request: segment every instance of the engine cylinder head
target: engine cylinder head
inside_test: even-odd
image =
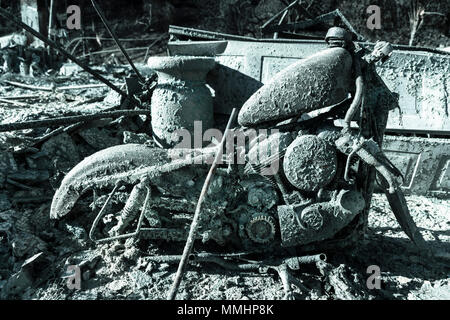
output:
[[[304,191],[316,191],[328,185],[333,179],[336,173],[337,167],[337,157],[335,149],[328,143],[324,140],[314,135],[305,135],[297,138],[287,149],[283,163],[283,167],[285,175],[289,182],[295,187]]]

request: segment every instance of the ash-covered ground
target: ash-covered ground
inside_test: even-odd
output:
[[[144,115],[91,121],[75,126],[55,126],[0,133],[0,299],[165,299],[176,271],[176,265],[151,261],[155,255],[181,254],[184,242],[168,243],[164,241],[130,240],[98,245],[88,239],[89,228],[95,216],[88,203],[65,218],[57,221],[49,219],[50,204],[54,193],[65,174],[85,157],[107,147],[124,143],[150,143],[149,123]],[[427,242],[440,257],[433,259],[421,256],[400,228],[391,211],[384,195],[375,193],[369,217],[369,227],[364,241],[346,250],[327,252],[328,271],[325,276],[310,266],[292,274],[303,283],[304,289],[293,286],[296,299],[450,299],[450,204],[449,200],[412,195],[406,197],[412,215]],[[236,7],[234,0],[220,2],[208,1],[202,6],[189,4],[194,1],[168,1],[168,5],[155,1],[153,20],[143,17],[124,23],[116,18],[113,22],[120,37],[142,38],[126,44],[127,49],[147,46],[160,39],[147,53],[145,49],[132,58],[141,63],[146,56],[163,54],[168,36],[156,26],[163,27],[170,23],[255,37],[256,28],[287,4],[281,1],[245,1]],[[10,73],[0,75],[0,97],[22,97],[14,103],[0,102],[0,123],[6,123],[94,113],[120,105],[120,97],[107,87],[55,89],[59,87],[98,84],[92,77],[75,67],[64,76],[55,71],[33,78]],[[178,299],[280,299],[284,296],[282,283],[276,273],[239,273],[228,271],[214,264],[189,265],[179,291]],[[120,54],[105,53],[91,56],[90,64],[110,81],[122,87],[125,77],[132,73]],[[396,16],[406,17],[399,6],[390,20],[386,20],[386,29],[371,32],[360,28],[368,39],[382,39],[404,44],[408,42],[410,28],[406,20],[397,20]],[[422,27],[416,37],[417,44],[435,47],[449,46],[448,30],[436,31],[441,25],[436,17]],[[108,34],[96,23],[86,33],[98,38],[86,43],[95,51],[110,50],[113,43],[100,39]],[[67,288],[67,278],[69,265],[79,265],[82,277],[80,290]],[[381,289],[368,289],[368,266],[378,266],[381,272]],[[310,14],[320,14],[339,6],[333,1],[311,2]],[[355,26],[365,22],[362,16],[352,14],[354,2],[343,1],[341,8]],[[20,88],[10,82],[25,83],[39,88]],[[436,1],[430,10],[442,10],[444,2]],[[82,56],[87,53],[79,47],[76,55]],[[130,9],[129,16],[141,14]],[[364,12],[364,2],[358,10]],[[197,243],[195,250],[203,250]],[[376,1],[382,6],[387,1]],[[147,100],[141,105],[148,108]],[[199,11],[201,19],[196,20]],[[12,30],[9,24],[5,30]]]

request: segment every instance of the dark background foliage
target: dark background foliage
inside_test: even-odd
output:
[[[128,22],[117,26],[117,32],[125,35],[131,31],[135,31],[137,25],[139,32],[166,31],[171,24],[228,33],[260,37],[259,27],[272,16],[289,4],[292,0],[135,0],[125,0],[103,1],[98,0],[108,19]],[[448,0],[421,1],[415,0],[362,0],[358,1],[350,0],[302,0],[302,7],[306,10],[299,12],[299,19],[305,19],[331,11],[337,8],[341,10],[355,28],[359,32],[371,41],[381,39],[400,44],[408,44],[412,28],[410,19],[411,15],[411,6],[415,3],[417,8],[433,13],[423,16],[423,22],[416,35],[415,40],[416,45],[433,47],[450,46],[450,4]],[[89,0],[64,0],[55,2],[56,10],[63,22],[64,13],[68,5],[75,4],[80,5],[82,12],[83,26],[86,30],[90,29],[94,30],[99,20]],[[381,30],[369,30],[366,26],[366,22],[370,14],[366,13],[368,5],[378,5],[381,9]],[[20,0],[0,1],[2,7],[18,12]],[[0,34],[6,34],[16,29],[7,21],[0,19]],[[49,0],[39,0],[40,8],[48,8]]]

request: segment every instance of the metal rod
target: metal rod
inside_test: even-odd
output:
[[[118,38],[110,27],[103,13],[98,5],[95,0],[91,0],[92,4],[97,12],[106,28],[123,54],[130,65],[138,77],[141,82],[143,83],[146,81],[137,69],[126,51],[122,45],[121,44]]]
[[[15,24],[20,27],[24,29],[48,45],[57,50],[67,58],[71,60],[75,63],[79,65],[82,69],[89,73],[95,78],[100,81],[104,83],[112,89],[120,94],[124,97],[128,97],[127,94],[97,72],[93,70],[64,49],[59,45],[53,41],[47,38],[40,33],[19,20],[18,20],[11,14],[6,10],[0,7],[0,15],[11,20]]]
[[[144,58],[144,63],[146,60],[148,59],[146,59],[150,50],[154,45],[165,37],[165,34],[162,35],[158,38],[156,39],[148,46],[145,57]]]
[[[348,29],[356,35],[359,41],[367,41],[364,37],[356,31],[350,23],[341,12],[338,8],[332,12],[326,13],[315,18],[301,21],[293,23],[288,23],[280,25],[275,25],[264,28],[264,33],[277,32],[282,32],[288,30],[295,30],[293,31],[304,29],[318,24],[319,23],[324,22],[333,18],[339,17],[343,23],[347,26]]]
[[[355,30],[351,24],[342,13],[339,9],[336,9],[334,12],[349,29],[352,32],[356,35],[358,40],[361,41],[366,41],[365,37],[363,36]]]
[[[97,83],[97,84],[76,85],[70,86],[65,86],[57,87],[56,86],[55,91],[63,91],[76,90],[85,89],[96,88],[105,87],[105,84],[101,84]],[[124,85],[122,84],[115,84],[118,85]]]
[[[21,88],[33,90],[47,91],[49,92],[61,90],[60,91],[68,90],[83,89],[94,88],[103,87],[107,84],[98,84],[77,85],[71,86],[51,87],[47,87],[35,86],[13,81],[5,80],[4,81],[5,83],[14,86]],[[115,84],[118,85],[124,85],[122,84]]]
[[[225,39],[223,40],[252,41],[258,41],[254,37],[240,36],[215,32],[197,29],[170,25],[169,28],[169,35],[182,36],[190,38],[198,38],[214,40],[220,40]]]
[[[290,10],[286,10],[283,14],[283,15],[280,20],[278,24],[279,25],[281,25],[283,21],[287,15],[289,11]],[[273,38],[273,39],[277,39],[279,34],[278,32],[275,32]]]
[[[189,233],[184,249],[178,268],[175,278],[168,296],[168,300],[174,300],[179,286],[181,282],[194,242],[197,230],[203,202],[206,196],[211,181],[218,164],[218,160],[222,158],[223,148],[228,133],[232,124],[237,113],[237,109],[235,107],[231,114],[222,139],[221,143],[217,147],[217,151],[213,162],[207,176],[202,189],[200,195],[191,225]]]
[[[99,213],[93,224],[89,235],[91,240],[98,243],[105,242],[122,239],[134,237],[138,236],[142,229],[142,225],[144,216],[147,209],[150,197],[150,189],[147,185],[147,191],[145,200],[140,215],[137,226],[135,232],[119,235],[109,237],[100,239],[94,239],[93,234],[94,236],[94,231],[100,219],[103,215],[103,212],[113,195],[116,191],[116,185]]]
[[[12,131],[19,130],[35,128],[40,127],[44,127],[76,123],[78,122],[106,118],[114,118],[122,116],[151,115],[151,111],[147,110],[117,110],[119,111],[106,112],[102,112],[94,114],[89,115],[73,116],[63,117],[50,119],[21,122],[2,124],[0,124],[0,132]]]
[[[266,22],[261,27],[261,29],[263,29],[269,24],[273,21],[279,16],[290,9],[291,8],[298,3],[298,0],[296,0],[290,4],[282,10],[273,16]]]
[[[0,102],[2,102],[8,104],[9,104],[20,107],[28,107],[31,105],[24,103],[20,102],[12,100],[11,100],[0,98]]]
[[[114,39],[112,38],[107,38],[99,37],[101,38],[89,36],[84,36],[86,37],[77,37],[73,39],[67,44],[65,48],[68,50],[73,43],[85,40],[91,40],[110,41],[114,41]],[[158,38],[151,37],[149,38],[141,38],[143,39],[135,38],[130,38],[132,39],[126,38],[119,38],[119,41],[126,42],[136,42],[153,41],[157,39]]]
[[[2,99],[13,100],[33,99],[39,98],[42,96],[40,95],[16,95],[14,96],[3,96],[1,97]]]
[[[89,56],[103,54],[119,52],[122,51],[119,49],[106,49],[104,50],[92,52],[89,52],[80,56],[80,58],[83,58]],[[148,47],[135,47],[137,48],[131,48],[127,50],[129,51],[141,51],[148,50]]]
[[[48,33],[48,37],[50,40],[52,35],[53,21],[53,14],[54,4],[54,0],[50,0],[49,17]]]
[[[50,138],[55,136],[63,132],[67,132],[71,130],[79,127],[83,125],[85,125],[81,122],[77,122],[79,123],[75,123],[68,126],[61,126],[57,129],[56,129],[41,137],[34,140],[31,146],[35,146],[40,143],[44,142]]]
[[[50,92],[53,91],[53,88],[49,87],[45,87],[37,86],[30,85],[18,82],[6,80],[2,81],[7,84],[21,88],[33,90],[48,91]]]
[[[52,39],[53,33],[52,28],[53,30],[53,14],[54,4],[54,0],[50,0],[49,11],[49,15],[48,19],[49,19],[48,23],[48,27],[47,34],[48,39]],[[50,56],[52,56],[52,51],[51,47],[47,45],[46,50],[47,48],[47,54]],[[46,0],[46,4],[48,3]]]
[[[116,183],[113,189],[109,195],[105,203],[99,212],[94,221],[91,227],[89,234],[89,238],[93,241],[95,242],[96,241],[94,238],[94,232],[96,228],[96,227],[104,213],[113,196],[116,192],[120,185],[119,181],[118,183]]]

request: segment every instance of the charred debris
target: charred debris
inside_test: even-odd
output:
[[[413,141],[411,132],[426,135],[426,151],[439,150],[442,160],[448,155],[448,108],[444,124],[430,134],[413,127],[393,132],[387,116],[400,105],[398,94],[388,89],[374,63],[387,61],[387,69],[394,70],[399,56],[391,57],[394,50],[403,54],[418,51],[435,56],[434,67],[448,70],[449,54],[442,50],[367,42],[338,9],[313,17],[300,0],[290,3],[259,27],[264,39],[170,25],[169,34],[154,32],[152,37],[119,38],[98,1],[87,1],[103,23],[105,33],[70,38],[57,15],[43,18],[39,1],[21,1],[22,18],[0,7],[0,15],[17,28],[17,32],[0,38],[2,65],[0,103],[2,107],[0,115],[0,298],[91,299],[113,296],[138,299],[239,298],[248,294],[253,298],[351,299],[398,298],[389,287],[370,292],[363,277],[371,256],[367,252],[369,217],[375,190],[386,192],[384,210],[389,210],[411,242],[400,241],[410,255],[404,265],[417,264],[407,274],[414,281],[421,277],[419,269],[429,258],[437,266],[421,279],[441,279],[448,260],[448,244],[430,244],[416,225],[401,187],[409,181],[422,194],[435,193],[447,198],[449,174],[442,165],[423,168],[424,176],[443,171],[439,184],[410,176],[410,165],[398,168],[398,162],[383,154],[381,146],[400,134]],[[272,82],[255,61],[227,61],[243,43],[250,47],[296,44],[303,45],[305,64],[297,62],[281,73],[275,68],[269,72]],[[250,158],[255,151],[259,162],[237,163],[240,154],[222,154],[228,132],[243,132],[250,128],[276,129],[277,149],[260,159],[261,146],[246,146]],[[181,150],[174,148],[180,141],[172,133],[180,128],[195,135],[194,121],[201,121],[200,135],[215,127],[226,133],[215,137],[216,150],[201,143]],[[213,267],[227,274],[228,280],[211,279],[211,294],[191,295],[198,287],[191,269]],[[252,284],[244,275],[257,274],[270,283],[268,292],[241,293]],[[253,177],[276,160],[281,160],[282,173]],[[83,291],[72,291],[66,284],[79,271]],[[436,281],[434,294],[440,298],[447,283]],[[299,87],[288,85],[297,82],[308,94],[299,95]],[[303,75],[309,67],[317,71],[308,78]],[[302,13],[303,20],[291,17],[293,11]],[[374,101],[383,101],[383,108],[375,110]],[[100,289],[92,288],[94,280],[100,279]],[[40,22],[40,27],[30,26],[29,19]],[[417,281],[418,293],[427,282]],[[28,7],[40,9],[32,17]],[[335,252],[352,252],[343,258]],[[415,174],[423,169],[417,161]],[[379,245],[395,247],[396,242]],[[159,57],[167,49],[169,57]],[[171,276],[179,265],[173,283]]]

